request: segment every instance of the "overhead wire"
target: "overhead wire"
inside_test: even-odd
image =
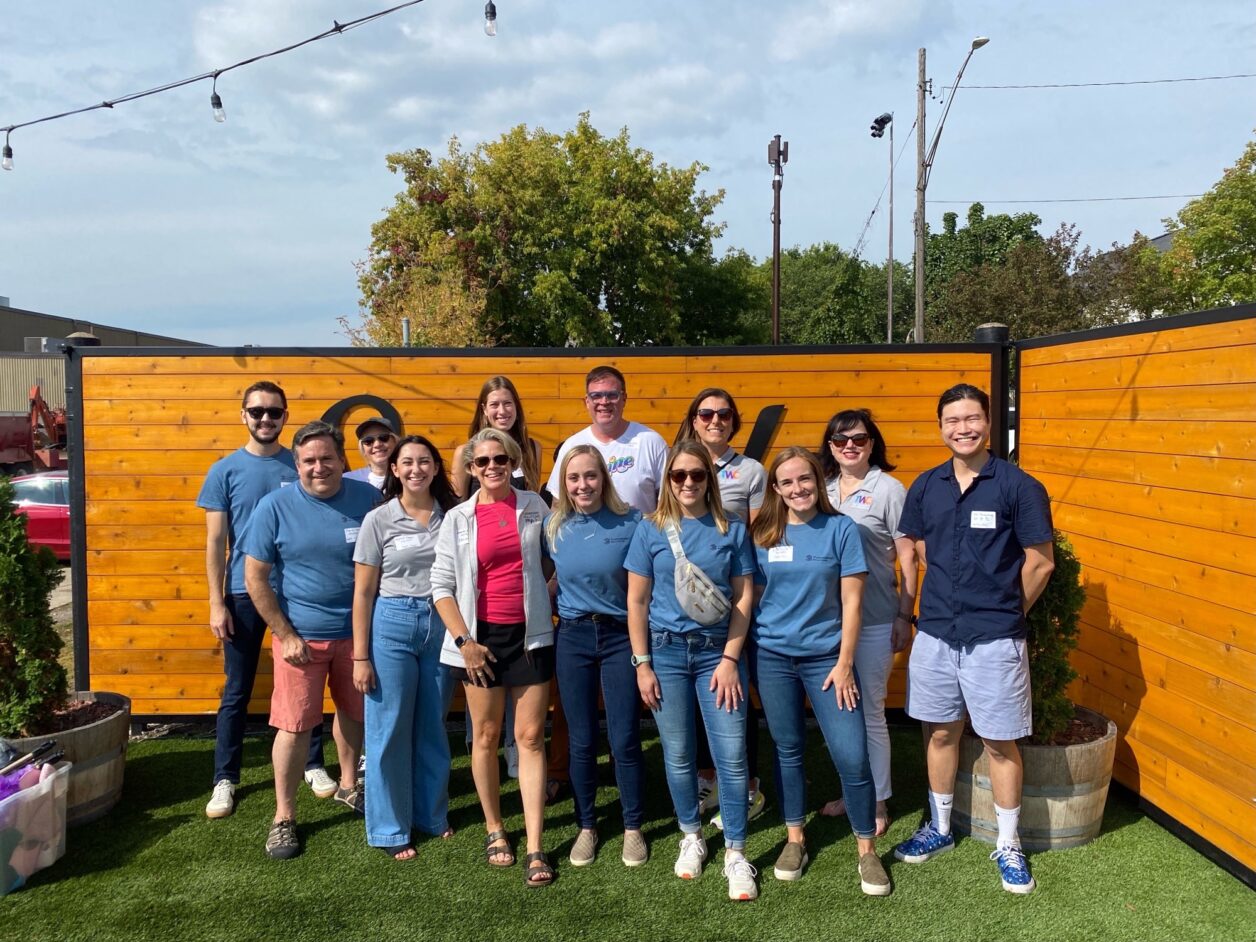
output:
[[[869,214],[851,256],[858,259],[864,246],[865,239],[872,223],[874,217],[889,186],[889,178],[887,178],[873,208]],[[914,120],[904,136],[905,140],[903,145],[894,161],[891,173],[896,169],[905,151],[911,142],[911,133],[916,127],[916,121]]]

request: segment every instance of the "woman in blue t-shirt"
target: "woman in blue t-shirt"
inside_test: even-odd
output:
[[[569,858],[573,866],[584,866],[594,861],[598,841],[596,803],[599,726],[598,693],[602,693],[625,831],[621,860],[631,868],[647,862],[647,849],[641,830],[644,800],[639,700],[628,635],[625,557],[642,514],[628,506],[617,496],[601,453],[591,445],[577,445],[566,454],[560,468],[560,488],[553,512],[546,518],[544,549],[555,567],[559,624],[555,640],[555,670],[569,729],[570,775],[579,832]]]
[[[699,809],[695,737],[695,698],[699,706],[713,754],[721,793],[728,795],[746,795],[745,705],[746,671],[741,656],[747,633],[752,597],[753,556],[744,523],[725,516],[707,448],[697,442],[683,442],[669,453],[657,510],[639,524],[624,564],[628,571],[628,619],[638,688],[644,704],[654,711],[663,748],[667,781],[683,836],[674,872],[683,879],[698,877],[707,854]],[[737,800],[724,809],[725,871],[731,900],[757,898],[756,871],[745,857],[746,805]],[[728,601],[727,614],[704,625],[688,614],[677,595],[676,570],[681,568],[682,592],[695,583],[692,572],[686,573],[683,562],[704,572],[714,591]],[[679,568],[672,541],[678,541],[683,559]]]
[[[862,590],[867,571],[858,530],[849,518],[836,514],[826,494],[819,462],[810,452],[796,446],[784,449],[771,464],[769,493],[752,528],[756,557],[754,643],[751,651],[752,671],[777,752],[781,781],[781,806],[789,837],[773,869],[778,880],[797,880],[808,862],[803,827],[806,815],[804,756],[806,738],[804,699],[809,699],[833,761],[841,777],[847,811],[857,839],[862,890],[869,895],[887,895],[892,887],[875,850],[875,800],[854,658],[859,634]]]

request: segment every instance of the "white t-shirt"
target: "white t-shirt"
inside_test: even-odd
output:
[[[557,495],[561,486],[559,475],[563,458],[570,449],[578,445],[589,444],[597,448],[605,460],[617,493],[628,505],[644,513],[653,513],[657,506],[658,494],[667,458],[668,450],[665,440],[655,431],[637,422],[629,422],[624,432],[616,439],[608,443],[600,442],[587,427],[567,439],[561,447],[547,484],[550,494]]]

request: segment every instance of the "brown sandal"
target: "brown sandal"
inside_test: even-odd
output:
[[[525,860],[524,883],[527,888],[539,888],[551,885],[555,881],[556,871],[549,862],[546,854],[543,850],[527,854]]]
[[[490,866],[496,868],[507,868],[513,866],[515,862],[515,856],[511,847],[508,835],[503,829],[489,833],[486,838],[485,847],[486,862]],[[504,863],[493,858],[508,857]]]

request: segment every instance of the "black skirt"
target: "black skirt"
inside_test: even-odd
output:
[[[551,644],[528,652],[525,648],[526,623],[499,623],[479,621],[477,625],[477,641],[489,649],[497,661],[486,661],[494,676],[489,682],[480,681],[479,687],[520,687],[538,684],[549,684],[554,674],[554,649]],[[471,683],[465,668],[452,668],[452,675],[465,683]]]

